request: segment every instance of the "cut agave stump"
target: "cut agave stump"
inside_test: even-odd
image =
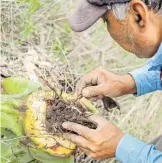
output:
[[[36,147],[37,148],[42,150],[52,155],[62,157],[70,156],[75,149],[77,147],[71,142],[67,140],[60,136],[57,136],[47,132],[46,127],[46,122],[47,104],[46,100],[53,100],[55,97],[55,92],[53,91],[37,91],[39,92],[35,92],[30,95],[29,96],[27,100],[27,107],[24,124],[24,129],[26,134],[32,142]],[[87,100],[87,99],[83,98],[79,100],[78,101],[83,107],[91,112],[96,113],[98,113],[97,109]],[[64,93],[62,93],[62,97],[65,101],[70,100],[74,100],[75,98],[74,96]]]

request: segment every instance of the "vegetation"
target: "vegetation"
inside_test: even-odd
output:
[[[75,33],[70,30],[67,19],[70,13],[76,4],[76,1],[58,0],[9,0],[1,0],[1,74],[2,78],[10,76],[22,77],[37,82],[38,80],[45,89],[46,85],[39,76],[43,76],[54,87],[56,87],[61,90],[62,89],[66,92],[74,92],[76,81],[84,74],[99,66],[101,66],[110,71],[117,73],[126,73],[144,64],[145,60],[138,59],[133,55],[120,48],[110,37],[102,20],[98,21],[93,27],[82,33]],[[103,109],[103,107],[100,102],[96,103],[95,106],[100,109],[100,114],[120,127],[126,132],[130,133],[147,142],[149,142],[161,133],[162,133],[161,123],[162,115],[162,104],[161,91],[136,98],[131,95],[121,97],[116,99],[121,106],[121,110],[114,109],[111,113],[106,113]],[[15,108],[18,104],[17,100],[25,95],[17,91],[16,94],[1,96],[1,100],[4,104],[6,100],[10,100],[9,104],[5,104],[1,109],[1,135],[5,135],[5,140],[1,140],[2,148],[2,157],[3,162],[10,162],[11,159],[14,162],[43,162],[47,163],[53,162],[53,158],[47,155],[43,155],[41,151],[29,151],[23,146],[20,147],[19,143],[21,135],[21,130],[15,128],[13,123],[19,116],[19,114]],[[90,157],[80,152],[76,152],[75,157],[75,162],[78,163],[84,162],[85,163],[95,162],[106,163],[108,162],[113,163],[115,160],[92,161]],[[27,90],[26,95],[34,91],[39,89],[41,85],[37,84],[32,86],[33,90]],[[24,151],[27,151],[25,157],[22,157],[24,155]],[[14,118],[9,116],[14,113]],[[11,106],[11,102],[15,106]],[[2,118],[6,116],[6,120]],[[5,89],[1,91],[6,91]],[[39,159],[41,155],[41,160]]]

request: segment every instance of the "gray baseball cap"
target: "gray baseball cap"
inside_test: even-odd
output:
[[[99,5],[94,4],[90,3],[86,0],[81,0],[81,1],[78,8],[69,18],[69,24],[72,30],[79,32],[83,31],[87,29],[91,26],[100,18],[110,9],[110,6],[106,5],[99,6]]]

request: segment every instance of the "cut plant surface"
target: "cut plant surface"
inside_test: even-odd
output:
[[[29,138],[38,148],[43,150],[47,152],[52,155],[63,157],[71,155],[74,150],[76,146],[71,142],[66,140],[60,135],[58,135],[59,129],[61,127],[61,123],[59,125],[59,119],[60,121],[61,122],[65,119],[65,114],[64,113],[66,113],[72,109],[71,107],[67,108],[64,106],[66,110],[66,112],[62,113],[62,115],[58,114],[57,110],[52,110],[55,115],[60,117],[55,117],[57,121],[58,122],[52,121],[53,123],[53,127],[55,127],[55,130],[50,130],[53,132],[48,132],[47,125],[46,120],[47,122],[47,120],[46,116],[49,108],[48,106],[49,104],[49,100],[53,101],[56,97],[57,93],[53,91],[37,91],[39,92],[35,92],[30,95],[29,96],[27,100],[27,109],[24,124],[25,134],[30,137]],[[88,106],[88,104],[90,108],[94,110],[95,109],[91,103],[87,100],[86,99],[82,99],[77,101],[84,106]],[[74,96],[69,95],[65,93],[62,93],[61,97],[62,97],[64,101],[70,101],[74,100]],[[79,110],[78,113],[74,118],[77,124],[77,118],[79,115]],[[74,109],[69,116],[74,115]],[[69,118],[69,122],[73,120]],[[55,106],[51,109],[55,109],[56,105]],[[59,110],[59,113],[61,113],[61,110]],[[60,109],[61,105],[60,107],[57,109]],[[57,134],[55,132],[56,130]]]

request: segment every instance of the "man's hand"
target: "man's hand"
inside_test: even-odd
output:
[[[136,87],[135,82],[132,76],[128,74],[126,75],[117,75],[107,71],[101,68],[98,68],[83,76],[77,84],[76,89],[77,96],[81,96],[92,99],[93,100],[102,99],[103,97],[104,96],[115,97],[127,94],[131,94],[136,92]]]
[[[80,135],[70,134],[64,134],[64,137],[69,140],[76,144],[82,151],[88,154],[94,159],[98,160],[102,160],[107,158],[111,158],[115,156],[116,149],[118,144],[120,140],[124,135],[124,134],[122,131],[112,124],[105,119],[101,117],[97,116],[92,116],[88,118],[98,124],[98,126],[96,130],[90,129],[89,128],[75,123],[69,122],[67,122],[63,123],[63,127],[66,129],[73,131],[79,134]]]

